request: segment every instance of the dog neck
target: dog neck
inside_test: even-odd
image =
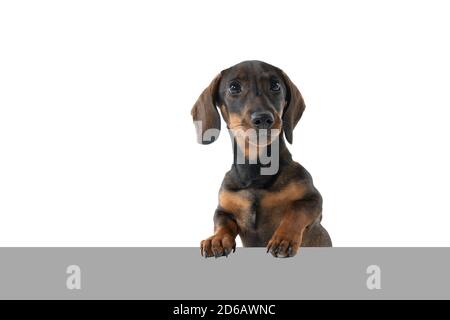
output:
[[[283,166],[293,161],[292,160],[292,156],[287,148],[282,134],[280,134],[276,141],[269,145],[262,147],[258,147],[258,155],[264,155],[270,159],[270,162],[262,161],[259,156],[251,161],[248,157],[248,152],[241,150],[237,143],[233,143],[234,148],[233,153],[234,157],[233,158],[232,172],[238,183],[243,188],[248,188],[252,187],[259,188],[266,188],[275,180]],[[274,172],[264,174],[264,172],[270,172],[269,168],[275,168]],[[278,143],[278,147],[274,147],[274,143]],[[278,163],[273,164],[273,161],[277,161]],[[245,159],[244,164],[241,159]],[[273,154],[273,152],[277,152],[277,154]]]

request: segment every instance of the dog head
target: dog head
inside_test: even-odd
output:
[[[230,131],[242,131],[253,130],[257,132],[263,129],[267,132],[276,129],[283,132],[288,142],[292,144],[293,136],[293,131],[305,108],[303,99],[297,87],[281,69],[260,61],[244,61],[223,71],[213,79],[211,83],[202,93],[192,109],[192,116],[197,128],[197,138],[199,143],[206,144],[214,142],[218,138],[221,123],[218,108]]]

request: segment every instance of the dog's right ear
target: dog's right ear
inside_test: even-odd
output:
[[[216,106],[217,97],[217,93],[221,78],[221,73],[215,77],[207,88],[201,94],[191,110],[191,115],[192,115],[197,134],[197,141],[201,144],[209,144],[217,140],[220,133],[221,123],[220,115]]]

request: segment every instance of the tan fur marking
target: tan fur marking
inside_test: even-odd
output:
[[[235,138],[235,140],[240,150],[243,151],[245,158],[255,162],[263,154],[267,154],[266,145],[271,143],[278,135],[272,136],[272,140],[266,141],[266,144],[262,145],[258,145],[257,138],[257,132],[252,128],[247,125],[244,118],[242,118],[240,114],[232,113],[226,115],[229,117],[228,126],[232,132]],[[272,129],[281,129],[281,120],[277,113],[276,115],[275,123]],[[224,114],[223,110],[221,114]]]
[[[247,210],[250,208],[251,204],[250,200],[245,197],[244,195],[239,192],[221,191],[219,195],[219,205],[226,211],[235,214],[237,214],[243,210]]]
[[[231,113],[229,116],[229,123],[228,125],[234,136],[235,136],[236,142],[239,148],[244,151],[245,158],[249,158],[250,151],[248,150],[249,148],[246,136],[246,132],[249,128],[248,129],[245,125],[244,127],[244,121],[239,114]],[[255,160],[257,156],[252,154],[252,160]]]
[[[276,192],[267,192],[262,198],[260,203],[263,208],[269,208],[279,206],[283,206],[284,204],[288,204],[293,201],[298,200],[303,198],[307,191],[306,185],[297,183],[292,183],[287,186],[281,190]]]
[[[234,113],[230,113],[229,116],[229,124],[228,124],[230,129],[234,129],[237,127],[242,127],[243,125],[243,119],[238,115]]]

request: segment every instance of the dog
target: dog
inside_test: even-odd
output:
[[[235,239],[239,235],[244,247],[264,247],[275,257],[293,257],[301,247],[328,247],[332,245],[329,234],[321,224],[322,216],[322,197],[313,184],[312,176],[299,164],[293,161],[284,139],[293,144],[293,132],[305,109],[305,104],[299,89],[281,69],[261,61],[245,61],[220,72],[200,95],[191,112],[197,131],[197,141],[202,144],[208,144],[216,141],[220,131],[221,123],[219,111],[227,125],[233,142],[234,160],[230,171],[226,173],[219,192],[219,203],[214,215],[214,234],[200,243],[201,256],[207,257],[216,257],[227,256],[236,249]],[[261,161],[261,154],[269,154],[272,158],[277,160],[276,171],[271,174],[262,174],[263,170],[269,168],[268,162]],[[252,142],[251,135],[244,135],[247,130],[259,136]]]

